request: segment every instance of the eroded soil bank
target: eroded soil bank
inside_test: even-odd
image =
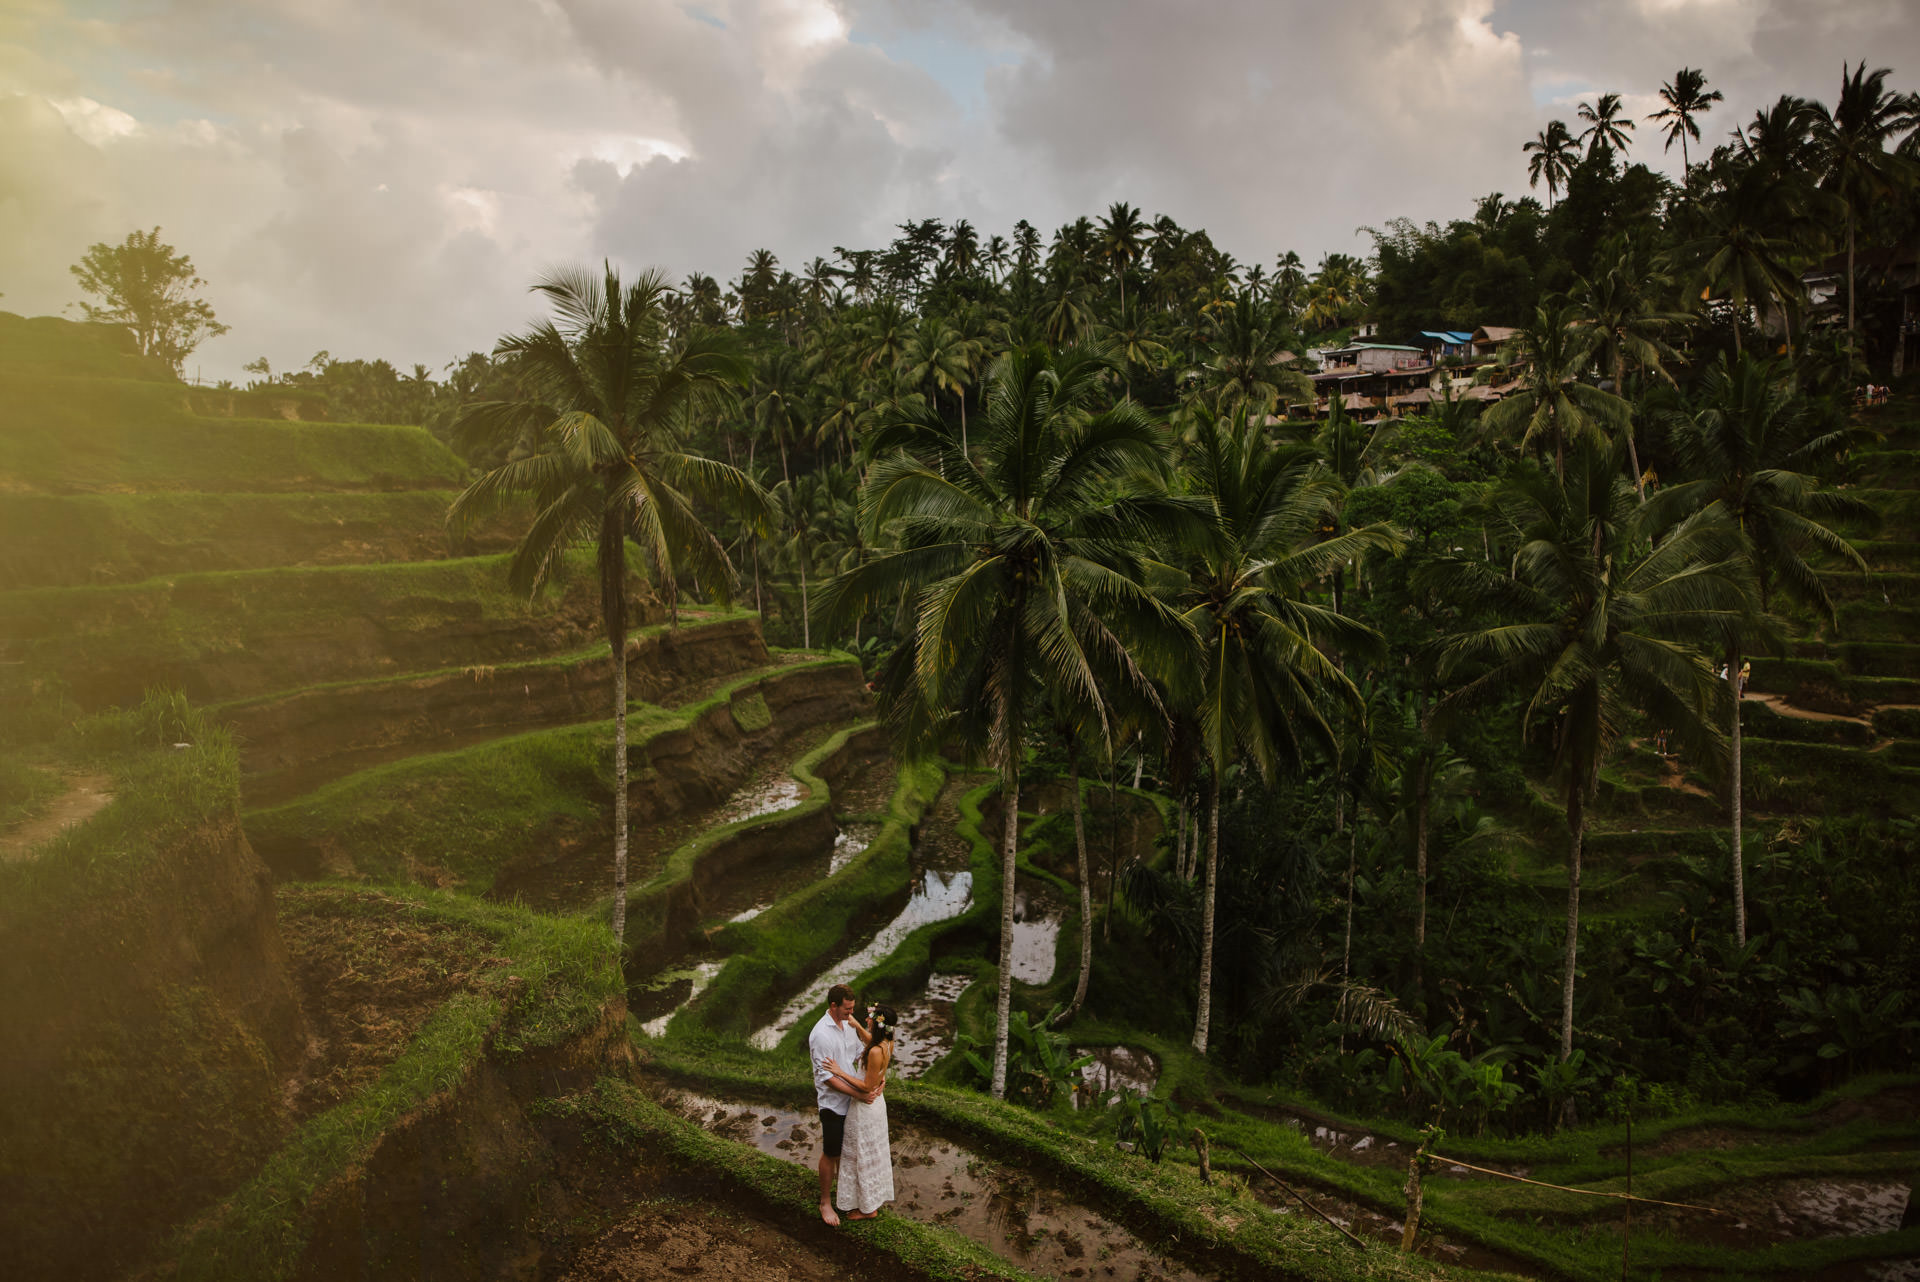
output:
[[[107,1276],[133,1261],[186,1214],[243,1178],[280,1140],[287,1120],[281,1086],[304,1057],[307,1035],[276,924],[270,879],[232,818],[187,830],[149,857],[115,865],[111,880],[95,881],[72,870],[60,890],[31,904],[0,904],[0,957],[7,958],[7,981],[0,985],[0,1023],[10,1043],[0,1065],[0,1237],[19,1276],[87,1279]]]

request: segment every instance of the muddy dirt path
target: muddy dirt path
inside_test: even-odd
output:
[[[882,1214],[900,1214],[923,1222],[944,1224],[1022,1268],[1042,1276],[1164,1280],[1182,1282],[1209,1277],[1161,1254],[1119,1223],[1023,1169],[1004,1166],[923,1129],[894,1122],[891,1133],[896,1199]],[[661,1086],[658,1091],[663,1104],[709,1130],[811,1170],[819,1160],[818,1114],[712,1098]]]
[[[560,1282],[682,1282],[689,1278],[750,1279],[754,1282],[844,1282],[849,1275],[845,1259],[777,1227],[706,1202],[648,1201],[636,1205],[577,1254],[565,1271],[555,1275]]]
[[[1844,722],[1870,727],[1872,723],[1868,717],[1820,712],[1801,708],[1791,703],[1784,695],[1747,690],[1742,696],[1744,700],[1763,704],[1781,715],[1796,719],[1825,722]]]
[[[112,800],[111,777],[100,774],[68,776],[67,790],[51,802],[45,812],[0,835],[0,862],[20,859],[67,828],[83,823],[104,808]]]

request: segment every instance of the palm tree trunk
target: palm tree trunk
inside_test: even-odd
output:
[[[799,541],[800,556],[799,563],[800,582],[802,598],[803,648],[811,650],[810,633],[810,617],[809,588],[807,574],[807,555],[803,537]]]
[[[625,641],[624,636],[611,642],[614,676],[615,759],[614,782],[614,899],[612,926],[618,952],[623,954],[626,905],[628,838],[627,679]]]
[[[1354,892],[1357,873],[1357,824],[1350,837],[1349,850],[1349,865],[1346,882],[1346,903],[1342,967],[1342,982],[1349,980],[1354,904]]]
[[[1566,810],[1566,819],[1570,837],[1569,872],[1560,1047],[1560,1059],[1566,1061],[1572,1054],[1573,1020],[1579,915],[1579,899],[1584,828],[1585,780],[1583,773],[1570,782]]]
[[[1415,928],[1415,962],[1416,968],[1423,953],[1426,934],[1430,800],[1431,784],[1431,761],[1423,760],[1419,767],[1416,796],[1415,837],[1416,843],[1416,888],[1417,902]]]
[[[1077,749],[1071,742],[1068,748],[1070,783],[1080,894],[1081,928],[1080,969],[1073,997],[1069,1006],[1056,1023],[1073,1019],[1084,1002],[1089,984],[1093,943],[1093,929],[1089,864],[1085,838]]]
[[[1855,323],[1855,236],[1853,210],[1849,201],[1847,212],[1847,228],[1848,246],[1847,267],[1848,281],[1848,332],[1849,352],[1853,350]]]
[[[1644,505],[1646,498],[1641,466],[1638,457],[1630,403],[1626,430],[1626,437],[1629,448],[1630,461],[1639,502]],[[1615,395],[1625,401],[1624,378],[1625,357],[1623,352],[1616,355]]]
[[[1175,871],[1177,876],[1185,878],[1188,858],[1187,837],[1189,802],[1184,792],[1179,801],[1176,819],[1177,828],[1175,853],[1176,857]]]
[[[1202,949],[1199,980],[1196,1024],[1192,1044],[1197,1053],[1205,1056],[1209,1033],[1217,889],[1220,782],[1221,767],[1216,762],[1211,779],[1205,889],[1203,902]]]
[[[1015,899],[1019,792],[1018,744],[1014,741],[1011,713],[1012,691],[1000,692],[1001,705],[996,714],[995,742],[1002,755],[1002,798],[1005,809],[1002,858],[1002,896],[998,960],[995,1039],[991,1071],[991,1095],[996,1099],[1005,1099],[1009,1046],[1012,953]]]
[[[1743,693],[1741,689],[1740,670],[1741,656],[1738,646],[1731,648],[1727,668],[1727,679],[1733,702],[1730,744],[1730,775],[1729,806],[1731,818],[1731,855],[1732,887],[1737,945],[1744,948],[1746,941],[1746,918],[1744,900],[1744,877],[1742,835],[1743,807],[1741,718]]]
[[[965,388],[961,387],[959,393],[959,404],[962,433],[962,449],[963,457],[969,456],[967,425],[965,403]]]

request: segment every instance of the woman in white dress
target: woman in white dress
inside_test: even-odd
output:
[[[835,1200],[845,1220],[875,1219],[882,1205],[894,1199],[885,1093],[879,1093],[871,1104],[854,1099],[848,1112]],[[851,1072],[827,1058],[825,1068],[864,1084],[869,1092],[880,1092],[893,1056],[897,1015],[891,1007],[876,1004],[864,1026],[854,1025],[865,1045],[857,1065]]]

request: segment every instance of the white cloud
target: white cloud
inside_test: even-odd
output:
[[[837,245],[882,245],[908,217],[968,218],[988,234],[1026,216],[1044,229],[1122,199],[1207,229],[1241,260],[1368,248],[1357,225],[1465,215],[1478,194],[1525,192],[1520,143],[1583,98],[1617,89],[1639,117],[1680,65],[1701,66],[1728,98],[1702,126],[1712,141],[1783,90],[1830,99],[1844,59],[1894,66],[1899,89],[1920,81],[1920,43],[1909,0],[1655,0],[1578,8],[1545,0],[1405,0],[1387,8],[1232,0],[1176,8],[1143,0],[705,0],[157,0],[121,16],[74,19],[52,0],[18,0],[0,19],[0,307],[56,312],[76,297],[67,268],[92,243],[155,224],[195,262],[230,333],[201,351],[206,373],[231,375],[256,354],[296,367],[315,350],[437,364],[522,325],[536,310],[525,286],[553,264],[599,260],[735,276],[750,249],[771,247],[790,268]],[[1678,168],[1644,123],[1633,154]]]

